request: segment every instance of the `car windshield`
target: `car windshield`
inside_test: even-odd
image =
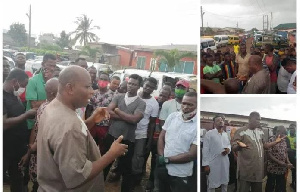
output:
[[[215,46],[215,42],[213,41],[209,41],[208,44],[210,46]]]
[[[208,43],[206,42],[202,43],[201,44],[201,48],[207,48],[208,47]]]

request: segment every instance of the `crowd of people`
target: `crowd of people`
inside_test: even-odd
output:
[[[226,117],[223,115],[218,115],[213,118],[213,129],[208,131],[206,134],[202,133],[203,139],[201,143],[202,171],[207,175],[207,179],[202,178],[201,183],[201,191],[213,192],[220,187],[222,192],[226,192],[230,184],[234,185],[234,191],[241,192],[263,192],[263,179],[267,176],[265,192],[286,192],[287,177],[290,169],[293,181],[289,184],[296,192],[296,124],[290,124],[288,132],[284,126],[278,126],[274,127],[272,136],[267,135],[261,126],[260,122],[261,118],[259,112],[252,112],[249,116],[249,123],[244,127],[239,128],[231,126],[225,126]]]
[[[131,192],[141,183],[141,179],[145,173],[147,158],[151,156],[151,172],[145,187],[146,191],[176,192],[197,191],[197,93],[189,91],[189,82],[185,80],[179,80],[175,86],[175,98],[171,98],[172,92],[172,86],[167,83],[163,86],[157,98],[150,96],[158,83],[156,79],[151,77],[144,80],[137,74],[133,74],[125,81],[121,82],[120,78],[116,76],[111,77],[103,72],[98,75],[95,67],[88,67],[85,59],[79,58],[70,66],[60,71],[56,64],[56,56],[47,53],[43,58],[42,67],[34,76],[25,70],[25,55],[19,54],[16,59],[16,65],[14,69],[10,69],[7,59],[3,58],[3,168],[4,182],[9,183],[11,192],[19,192],[28,191],[28,181],[33,183],[32,191],[104,191],[105,185],[105,180],[109,181],[109,176],[122,178],[120,192]]]
[[[219,49],[216,53],[208,47],[207,51],[201,50],[201,94],[205,93],[210,94],[214,93],[219,94],[235,94],[239,93],[246,94],[296,94],[296,43],[292,44],[291,46],[284,49],[282,48],[276,51],[271,44],[266,44],[262,49],[251,47],[249,52],[247,52],[247,48],[245,43],[241,43],[240,45],[237,44],[232,47],[226,47],[224,53]]]

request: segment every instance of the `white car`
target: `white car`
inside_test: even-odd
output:
[[[175,88],[175,85],[178,80],[183,79],[184,79],[190,82],[190,88],[196,90],[197,86],[197,76],[193,74],[184,74],[172,72],[167,72],[169,73],[164,72],[152,71],[137,69],[126,69],[122,70],[118,70],[114,72],[110,77],[117,76],[121,79],[121,83],[132,74],[136,74],[140,75],[143,79],[144,83],[146,79],[150,77],[153,77],[157,80],[158,84],[155,90],[153,91],[152,96],[157,97],[162,87],[166,82],[170,82],[172,84],[172,88]],[[139,90],[140,91],[141,91],[143,86],[142,84]]]
[[[6,56],[2,56],[4,57],[9,61],[10,69],[13,70],[11,69],[15,68],[15,63],[12,58]]]

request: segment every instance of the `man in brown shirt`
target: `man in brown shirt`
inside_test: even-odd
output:
[[[92,96],[93,92],[91,79],[89,73],[83,68],[76,66],[69,66],[60,73],[59,80],[59,85],[57,97],[47,106],[40,118],[39,131],[37,137],[37,145],[39,146],[37,150],[37,168],[38,182],[40,186],[38,191],[76,191],[81,192],[85,191],[94,192],[104,191],[104,183],[102,170],[116,158],[121,155],[127,153],[127,146],[120,143],[123,137],[122,135],[115,141],[110,149],[105,155],[101,157],[99,150],[90,133],[86,125],[75,111],[78,108],[86,106]],[[107,113],[105,109],[99,110],[100,117],[97,121],[101,121],[106,117]]]
[[[250,73],[253,74],[251,78],[249,79],[242,92],[242,93],[247,94],[269,94],[270,92],[270,84],[271,84],[269,72],[264,69],[263,66],[262,61],[260,56],[256,55],[252,55],[249,60],[249,65]]]
[[[249,124],[245,127],[237,130],[234,136],[234,142],[232,143],[232,147],[233,151],[238,152],[237,165],[237,173],[238,187],[237,191],[242,192],[249,192],[251,186],[251,191],[256,192],[262,192],[262,182],[264,175],[264,150],[274,146],[282,141],[286,137],[277,137],[275,141],[268,143],[264,140],[264,133],[260,125],[260,120],[261,118],[259,112],[251,112],[249,118]]]

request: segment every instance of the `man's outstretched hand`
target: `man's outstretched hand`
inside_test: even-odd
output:
[[[109,152],[116,158],[122,155],[126,155],[126,154],[128,151],[128,145],[123,144],[121,143],[123,139],[123,135],[122,135],[116,140],[115,140],[110,148]]]
[[[248,146],[242,142],[238,141],[237,140],[237,144],[242,148],[246,148],[249,149],[249,146]]]
[[[102,121],[110,118],[109,111],[108,113],[107,108],[103,107],[98,107],[93,113],[91,117],[92,117],[93,121],[96,123],[100,123]]]

